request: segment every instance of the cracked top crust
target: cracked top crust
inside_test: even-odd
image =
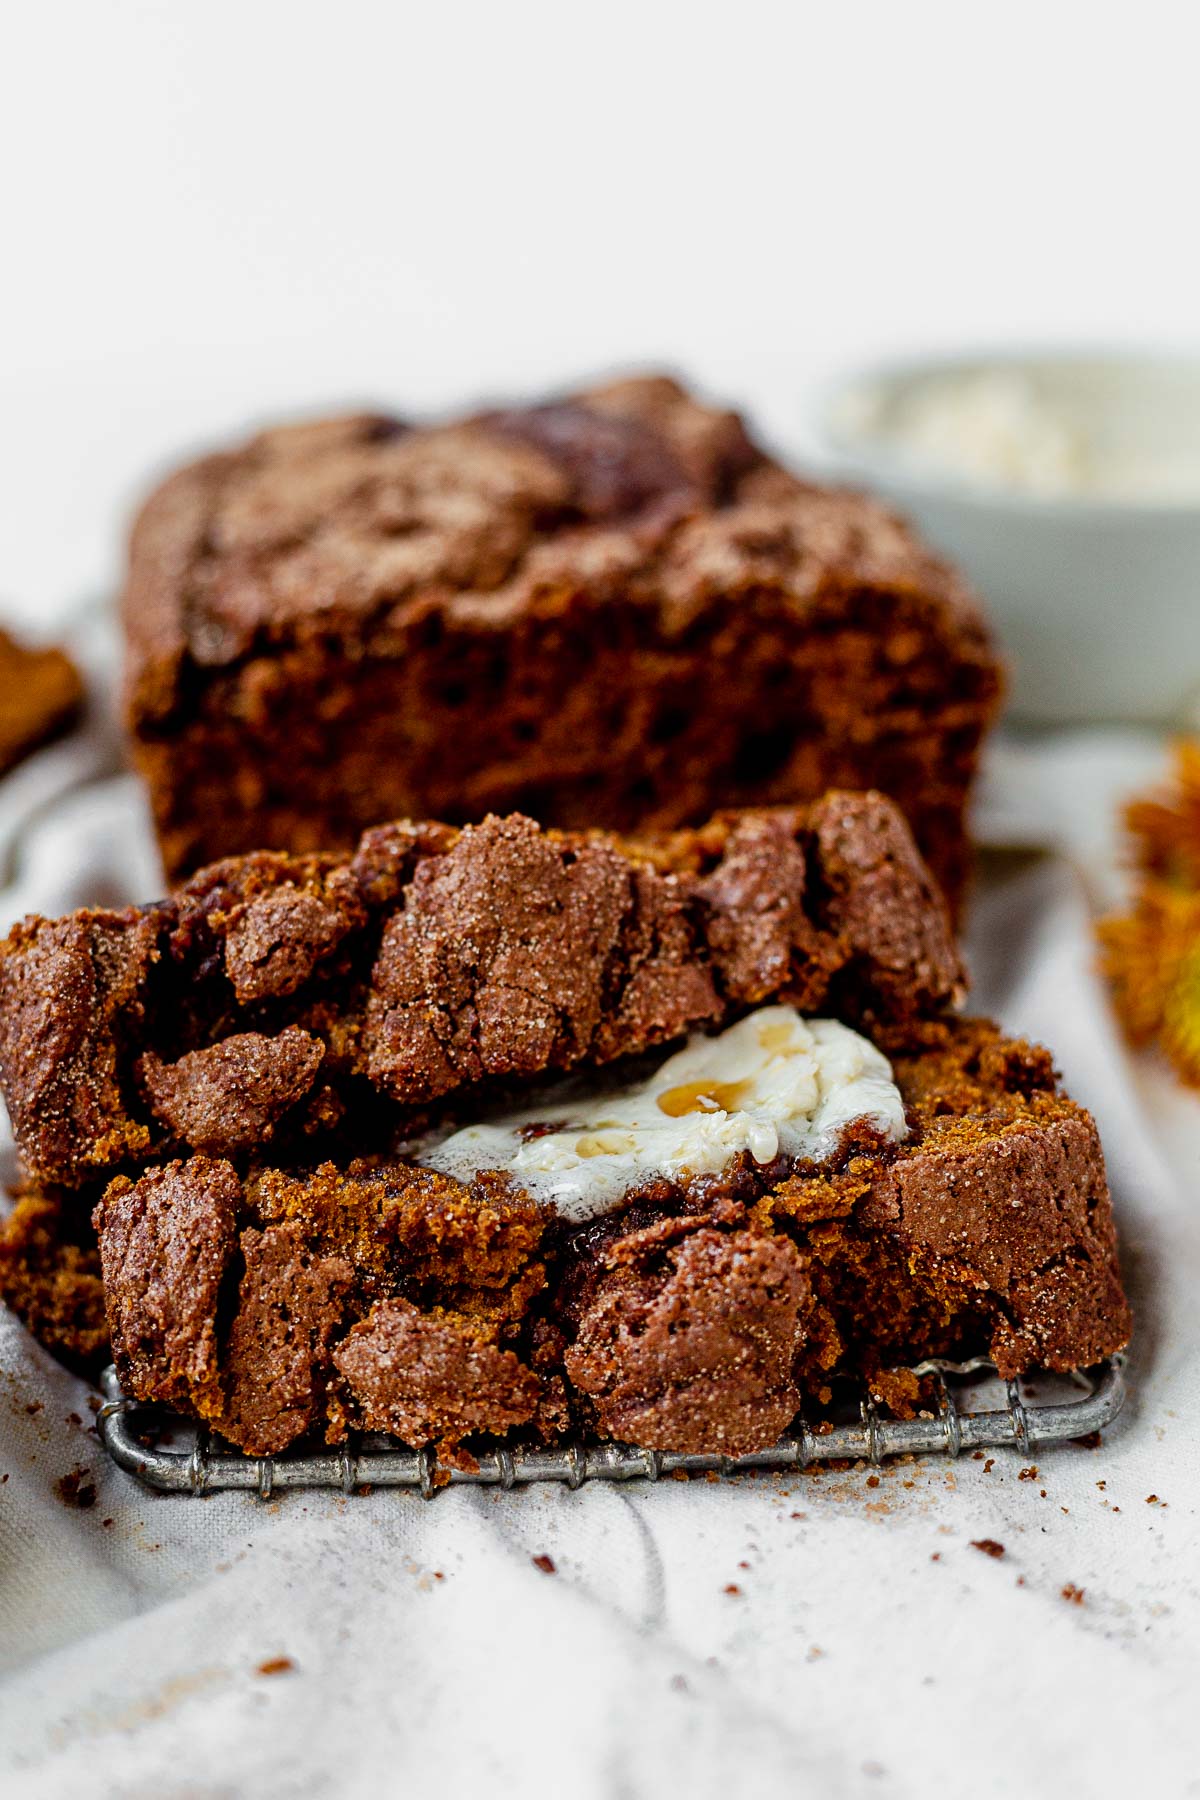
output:
[[[371,830],[348,859],[262,854],[216,864],[152,907],[22,921],[0,947],[0,1079],[26,1168],[34,1178],[71,1186],[186,1150],[245,1159],[270,1137],[273,1156],[336,1144],[339,1131],[383,1149],[471,1090],[615,1060],[721,1024],[774,996],[810,1014],[827,1008],[847,1022],[896,1030],[957,1000],[963,976],[943,906],[897,810],[881,796],[830,794],[812,806],[725,814],[701,829],[633,843],[605,835],[549,833],[519,814],[461,829],[402,823]]]
[[[148,500],[134,526],[124,607],[130,705],[137,720],[163,720],[188,704],[184,670],[227,668],[261,647],[332,633],[352,644],[397,652],[407,631],[442,613],[497,630],[580,586],[656,607],[665,631],[682,632],[711,599],[771,591],[799,609],[819,609],[824,599],[862,590],[904,594],[940,622],[948,640],[991,656],[979,613],[959,578],[893,514],[860,494],[819,488],[795,478],[764,456],[735,414],[706,407],[662,376],[622,381],[545,405],[493,411],[454,424],[412,428],[370,413],[265,431],[239,449],[205,458],[173,474]]]

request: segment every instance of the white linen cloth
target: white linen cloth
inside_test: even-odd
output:
[[[1092,971],[1089,905],[1111,893],[1114,804],[1162,763],[1162,745],[1124,735],[1080,734],[994,753],[980,813],[988,839],[1054,847],[1056,854],[994,859],[970,917],[975,1006],[1053,1045],[1071,1089],[1101,1120],[1137,1321],[1126,1410],[1098,1449],[1071,1446],[1039,1454],[1037,1478],[1023,1480],[1017,1452],[816,1475],[500,1492],[453,1488],[427,1504],[414,1494],[156,1497],[108,1464],[93,1434],[87,1392],[0,1310],[0,1787],[12,1795],[203,1796],[421,1792],[648,1796],[1200,1793],[1196,1689],[1200,1627],[1195,1499],[1200,1421],[1200,1105],[1151,1060],[1130,1061]],[[137,784],[113,775],[107,735],[96,725],[0,785],[0,930],[23,911],[152,896],[161,882]],[[54,1484],[79,1468],[96,1483],[95,1506],[69,1510]],[[1002,1559],[971,1547],[985,1537],[1004,1543]],[[258,1672],[272,1658],[291,1659],[284,1673]]]

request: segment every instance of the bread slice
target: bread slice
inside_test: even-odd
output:
[[[977,605],[958,576],[895,517],[864,496],[795,479],[752,442],[736,415],[707,407],[670,380],[650,377],[451,423],[413,427],[371,414],[278,428],[177,471],[148,501],[133,530],[124,605],[129,726],[135,760],[147,782],[165,864],[173,878],[233,852],[351,847],[359,830],[389,816],[470,820],[520,809],[555,827],[650,831],[697,823],[722,807],[807,802],[829,788],[884,789],[904,808],[928,862],[955,903],[969,864],[963,812],[982,738],[1000,703],[1001,665]]]
[[[313,1155],[324,1146],[389,1144],[464,1094],[634,1055],[698,1029],[710,1030],[770,996],[854,1022],[911,1018],[946,1005],[961,991],[962,971],[941,903],[897,810],[879,795],[829,795],[810,807],[724,815],[702,829],[631,844],[604,834],[551,833],[518,815],[462,829],[402,823],[369,830],[350,857],[258,854],[218,863],[154,906],[23,920],[0,946],[0,1080],[27,1175],[39,1183],[75,1187],[184,1149],[260,1160],[265,1152]]]
[[[929,1355],[989,1352],[1003,1373],[1090,1364],[1125,1342],[1129,1328],[1100,1146],[1091,1117],[1061,1093],[1048,1054],[952,1012],[963,980],[944,911],[897,812],[878,796],[830,795],[812,807],[726,816],[699,831],[633,844],[601,835],[561,836],[516,817],[462,830],[400,825],[370,833],[351,858],[258,856],[216,866],[156,908],[23,923],[0,953],[0,1074],[32,1185],[0,1244],[0,1283],[37,1329],[76,1356],[89,1354],[102,1282],[113,1352],[128,1392],[177,1406],[261,1455],[361,1425],[466,1458],[475,1434],[594,1432],[654,1448],[742,1453],[772,1443],[807,1395],[825,1399],[842,1375],[864,1376],[885,1403],[903,1410],[919,1395],[908,1365]],[[731,1033],[755,1032],[776,1060],[778,1022],[817,1015],[869,1037],[891,1061],[900,1123],[860,1109],[815,1142],[731,1143],[712,1160],[639,1166],[601,1203],[578,1209],[510,1165],[463,1162],[463,1131],[516,1108],[522,1145],[561,1131],[580,1168],[623,1167],[605,1130],[562,1125],[595,1102],[601,1116],[649,1080],[662,1116],[704,1114],[697,1132],[746,1116],[734,1085],[652,1088],[684,1037],[705,1053]],[[93,1206],[100,1272],[84,1221]]]
[[[885,1402],[902,1408],[919,1394],[906,1365],[928,1356],[990,1352],[1003,1374],[1091,1364],[1126,1341],[1129,1329],[1100,1147],[1092,1119],[1058,1091],[1048,1056],[976,1019],[929,1026],[925,1043],[893,1061],[912,1127],[898,1149],[851,1135],[827,1164],[762,1169],[743,1154],[718,1177],[646,1183],[600,1220],[577,1226],[483,1170],[469,1185],[404,1161],[239,1173],[229,1161],[199,1155],[112,1183],[96,1211],[114,1352],[126,1390],[191,1412],[249,1451],[273,1453],[314,1430],[336,1441],[352,1423],[455,1454],[464,1437],[522,1427],[549,1437],[574,1427],[654,1448],[739,1454],[773,1443],[807,1394],[825,1398],[838,1375],[863,1374]]]

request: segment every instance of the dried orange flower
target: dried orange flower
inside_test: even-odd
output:
[[[1117,1010],[1132,1041],[1138,1045],[1157,1040],[1184,1080],[1200,1087],[1200,741],[1186,741],[1176,747],[1175,785],[1169,794],[1135,801],[1126,809],[1126,822],[1134,841],[1134,864],[1138,875],[1131,912],[1101,921],[1102,967],[1111,984]]]
[[[1145,873],[1194,890],[1200,889],[1200,740],[1179,740],[1174,747],[1174,781],[1171,791],[1131,802],[1125,811],[1125,822],[1133,839],[1137,866]]]

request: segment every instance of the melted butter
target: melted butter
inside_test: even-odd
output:
[[[720,1082],[702,1080],[677,1086],[657,1095],[658,1109],[669,1117],[679,1117],[696,1112],[707,1113],[736,1111],[748,1094],[752,1085],[750,1081]]]
[[[833,1154],[847,1125],[862,1118],[896,1141],[907,1133],[904,1108],[886,1059],[870,1041],[836,1021],[804,1019],[790,1006],[763,1008],[713,1038],[697,1034],[649,1076],[618,1090],[598,1076],[578,1078],[539,1098],[537,1105],[463,1128],[420,1153],[420,1161],[466,1182],[485,1169],[507,1173],[515,1183],[572,1219],[587,1219],[617,1206],[629,1190],[661,1175],[676,1180],[722,1171],[741,1152],[766,1165],[782,1153],[819,1162]]]

